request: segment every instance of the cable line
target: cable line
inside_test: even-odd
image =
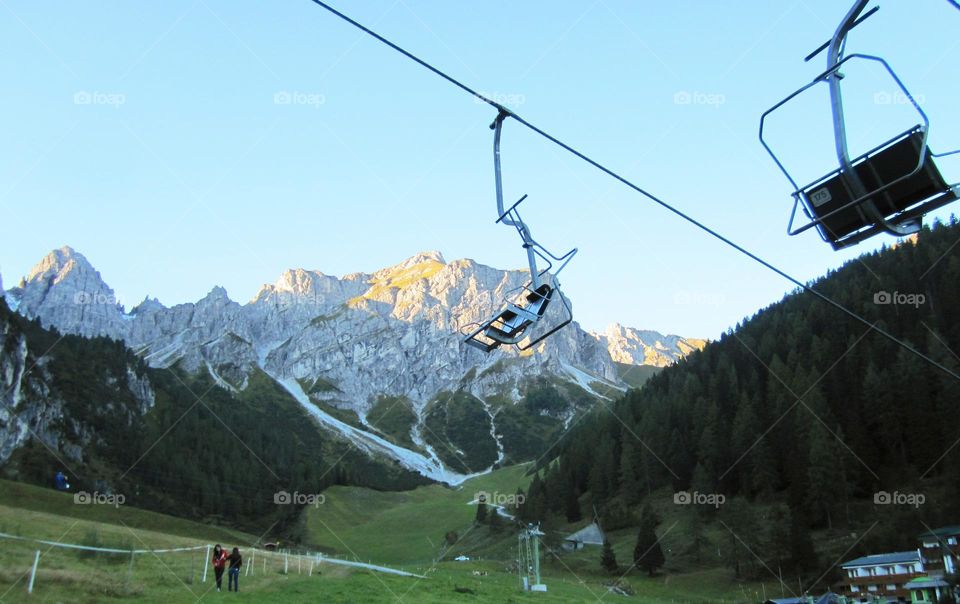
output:
[[[764,267],[837,309],[945,373],[960,381],[960,375],[884,329],[799,280],[674,206],[654,195],[628,179],[531,123],[505,107],[437,68],[331,6],[322,0],[310,0],[310,1],[357,28],[469,94],[497,109],[539,135],[640,194]],[[954,0],[949,0],[951,4],[955,4]]]

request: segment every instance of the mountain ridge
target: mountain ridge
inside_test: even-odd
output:
[[[576,322],[537,346],[535,354],[504,350],[485,355],[462,344],[458,330],[487,318],[528,279],[525,271],[503,271],[465,258],[447,262],[439,251],[426,251],[371,273],[352,273],[336,278],[318,270],[288,269],[272,284],[265,284],[245,305],[231,299],[225,289],[216,285],[201,300],[168,306],[148,297],[128,312],[118,301],[113,290],[82,254],[66,246],[48,253],[18,286],[4,293],[12,309],[61,332],[89,337],[104,336],[124,342],[151,366],[208,373],[221,388],[242,391],[256,372],[264,371],[325,426],[352,440],[358,438],[356,431],[329,414],[338,410],[357,415],[359,425],[383,396],[403,402],[417,420],[407,428],[420,451],[403,452],[361,433],[361,446],[387,452],[403,464],[447,482],[449,465],[459,465],[456,480],[501,462],[524,447],[516,438],[513,452],[498,440],[497,416],[506,406],[517,407],[532,418],[543,417],[544,409],[524,402],[543,388],[562,403],[548,411],[559,432],[597,399],[612,399],[628,389],[617,364],[652,361],[660,367],[698,347],[695,340],[620,327],[615,339],[620,361],[614,362],[610,346],[613,337],[587,333]],[[441,428],[459,413],[450,407],[460,405],[472,420],[480,441],[461,430]],[[547,322],[561,321],[559,304],[547,311]],[[473,403],[485,410],[479,416],[467,408]],[[328,384],[328,388],[304,388],[304,384]],[[433,418],[435,430],[427,426],[428,415]],[[492,438],[497,443],[473,447]]]

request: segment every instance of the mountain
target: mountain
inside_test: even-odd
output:
[[[24,316],[65,333],[122,340],[153,368],[178,368],[190,374],[205,372],[224,390],[241,393],[260,371],[278,383],[319,422],[372,454],[384,454],[425,475],[448,482],[458,482],[497,463],[533,458],[560,435],[577,415],[601,399],[613,399],[628,388],[618,363],[664,365],[698,346],[697,341],[615,326],[601,336],[587,333],[575,323],[540,344],[533,355],[509,349],[486,355],[462,344],[457,332],[488,317],[525,284],[527,272],[497,270],[469,260],[446,261],[439,252],[424,252],[371,274],[357,273],[336,277],[315,270],[289,269],[272,285],[266,285],[245,305],[231,300],[224,289],[216,286],[201,301],[167,307],[149,297],[127,313],[110,288],[83,255],[66,246],[49,254],[14,288],[5,293],[9,304]],[[561,304],[549,307],[546,322],[560,321]]]

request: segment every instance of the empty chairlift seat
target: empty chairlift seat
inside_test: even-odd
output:
[[[489,352],[503,344],[510,345],[515,345],[524,339],[527,329],[543,317],[555,290],[547,284],[542,284],[535,290],[527,290],[519,304],[508,302],[504,310],[483,324],[465,339],[468,344],[485,352]]]
[[[856,243],[874,234],[877,230],[875,222],[863,205],[871,201],[883,217],[894,224],[914,219],[957,199],[957,188],[947,184],[933,160],[931,152],[924,144],[924,130],[916,127],[853,160],[854,170],[868,192],[860,201],[850,187],[840,168],[801,190],[807,213],[815,221],[822,236],[837,249]],[[925,153],[921,162],[921,149]]]

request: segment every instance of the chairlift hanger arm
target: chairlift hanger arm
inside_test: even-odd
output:
[[[495,132],[494,137],[494,157],[496,200],[499,219],[497,221],[509,226],[515,227],[520,234],[527,254],[528,264],[534,289],[539,288],[541,284],[539,272],[537,268],[535,251],[533,245],[536,244],[528,227],[519,217],[516,207],[526,196],[511,207],[509,211],[504,211],[501,159],[500,147],[503,123],[507,117],[512,116],[510,111],[502,107],[498,107],[498,114],[492,125]]]
[[[849,152],[841,87],[842,76],[836,68],[843,60],[843,53],[847,37],[852,28],[856,26],[858,19],[871,0],[856,0],[837,29],[829,45],[827,61],[830,72],[827,78],[830,94],[834,128],[836,153],[842,170],[841,177],[857,198],[867,196],[869,191],[854,168]],[[907,236],[919,230],[919,222],[912,220],[898,224],[890,223],[877,208],[874,200],[869,198],[864,200],[860,206],[877,226],[891,234],[898,236]],[[924,148],[921,152],[921,158],[926,149],[926,139],[924,139]]]

